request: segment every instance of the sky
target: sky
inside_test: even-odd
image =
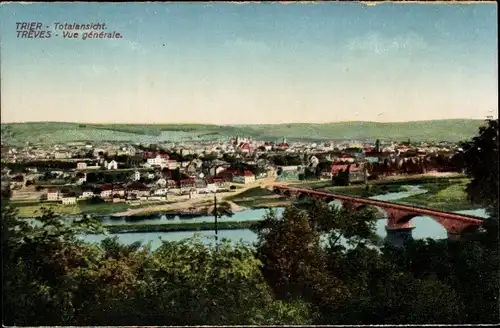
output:
[[[391,122],[461,118],[483,119],[487,116],[498,117],[498,77],[497,4],[407,4],[387,3],[369,7],[358,3],[330,3],[302,4],[255,3],[245,4],[221,3],[93,3],[0,4],[1,122],[52,121],[106,123],[166,123],[264,124],[300,122],[309,123],[351,121]],[[118,39],[65,39],[54,23],[106,23],[106,33],[116,31],[123,36]],[[17,22],[41,22],[44,30],[51,31],[51,38],[38,39],[18,38]]]

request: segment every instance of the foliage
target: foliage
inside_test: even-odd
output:
[[[1,215],[2,229],[4,324],[9,325],[51,326],[66,325],[275,325],[352,324],[499,323],[499,280],[498,224],[488,219],[482,228],[460,241],[414,241],[402,250],[383,245],[374,232],[377,213],[370,209],[339,208],[316,200],[303,200],[285,209],[282,216],[271,210],[257,227],[258,241],[253,247],[224,240],[217,247],[194,238],[176,242],[164,242],[155,252],[146,244],[121,245],[116,238],[107,238],[100,245],[84,243],[78,238],[81,234],[106,232],[98,221],[88,216],[73,220],[56,216],[49,210],[42,210],[42,215],[31,222],[20,218],[10,203],[10,190],[2,189]],[[216,207],[220,215],[232,215],[230,204],[224,201]],[[474,175],[480,185],[488,182]],[[480,201],[488,204],[488,198],[483,194]],[[480,152],[481,157],[491,153]]]
[[[472,202],[486,206],[491,215],[498,218],[498,209],[499,205],[498,201],[499,175],[499,152],[498,119],[496,120],[487,120],[486,125],[479,128],[479,133],[469,141],[462,144],[464,152],[463,158],[467,175],[473,178],[467,187],[467,191],[469,198]]]

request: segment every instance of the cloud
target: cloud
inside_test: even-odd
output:
[[[410,51],[427,48],[427,44],[422,37],[414,33],[410,33],[392,38],[386,37],[378,33],[371,32],[363,36],[350,39],[346,45],[346,48],[350,51],[359,51],[373,53],[379,55],[386,54],[390,52],[401,51]]]

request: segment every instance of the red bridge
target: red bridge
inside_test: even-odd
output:
[[[357,211],[366,208],[374,208],[379,211],[383,211],[387,216],[387,223],[386,228],[389,238],[395,241],[398,239],[411,237],[411,231],[414,227],[411,225],[411,221],[414,217],[421,216],[428,216],[442,225],[448,231],[448,238],[453,239],[457,239],[465,232],[472,231],[483,223],[483,219],[475,216],[447,212],[431,209],[393,203],[389,202],[329,193],[309,189],[295,188],[284,185],[273,185],[273,192],[290,197],[296,196],[298,200],[307,197],[319,198],[327,202],[338,200],[344,208]]]

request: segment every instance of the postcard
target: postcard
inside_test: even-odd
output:
[[[498,47],[497,4],[493,2],[316,2],[270,2],[4,3],[0,5],[1,128],[3,299],[3,323],[8,326],[113,326],[340,325],[499,324],[498,159]]]

